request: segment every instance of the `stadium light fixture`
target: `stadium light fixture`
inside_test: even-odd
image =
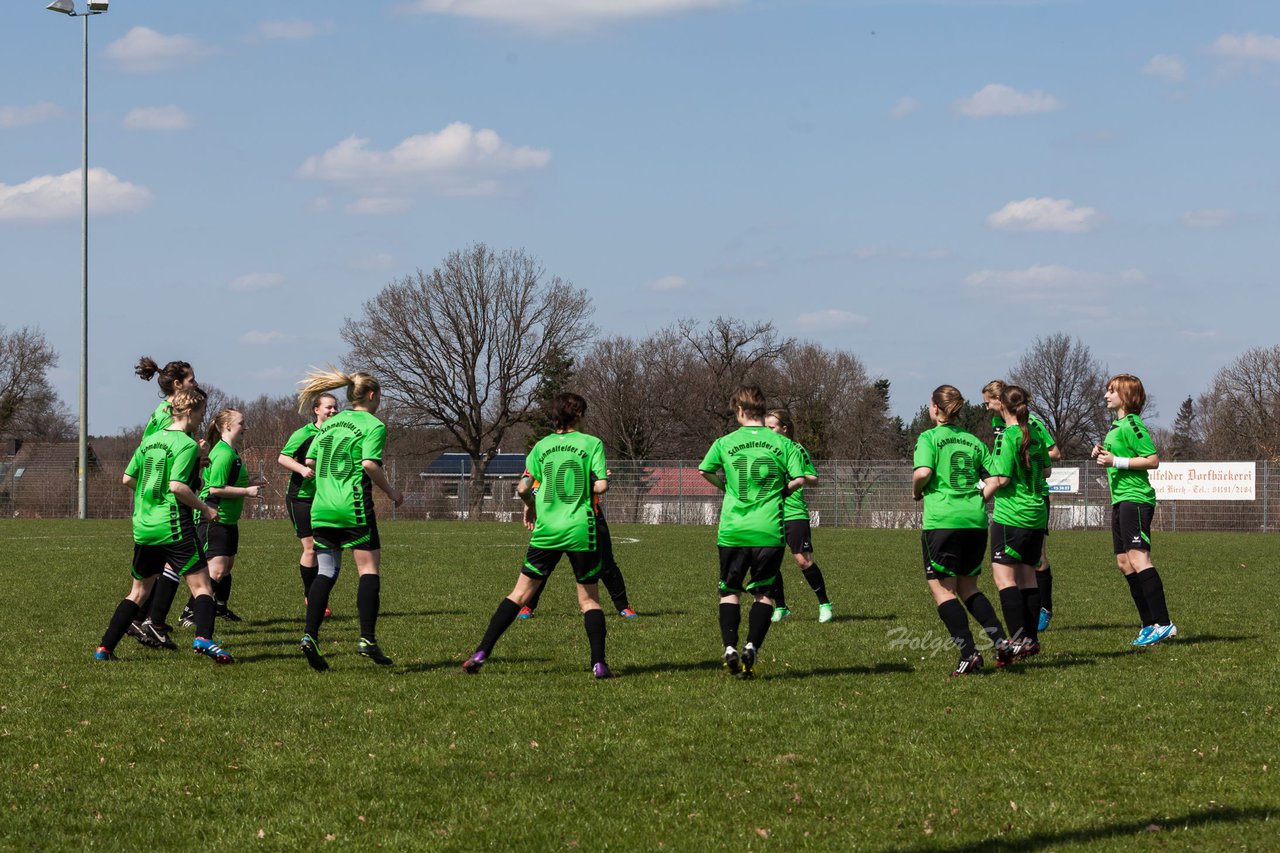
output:
[[[79,398],[78,499],[78,517],[86,520],[88,509],[88,443],[87,420],[88,396],[88,146],[88,107],[89,17],[107,12],[109,0],[89,0],[87,11],[78,14],[73,0],[54,0],[46,8],[51,11],[83,19],[83,94],[81,190],[82,198],[81,354]]]

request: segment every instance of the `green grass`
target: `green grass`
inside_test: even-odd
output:
[[[719,671],[714,538],[709,528],[616,526],[617,549],[640,620],[609,619],[609,659],[620,679],[593,681],[567,563],[554,575],[536,620],[514,624],[480,676],[464,677],[459,668],[514,580],[527,536],[517,524],[386,523],[380,640],[397,665],[381,670],[355,655],[355,567],[346,564],[322,638],[333,670],[313,674],[297,651],[302,609],[295,540],[284,522],[245,523],[232,606],[250,620],[217,631],[238,662],[224,668],[186,652],[156,652],[122,640],[118,664],[94,664],[91,653],[126,585],[131,546],[127,522],[0,521],[0,849],[286,848],[422,848],[1005,850],[1269,850],[1280,836],[1276,701],[1280,691],[1274,537],[1243,534],[1158,534],[1156,554],[1181,638],[1146,651],[1133,650],[1135,611],[1101,533],[1058,532],[1051,537],[1057,612],[1041,656],[1011,671],[949,681],[954,652],[893,646],[898,635],[938,642],[942,630],[922,579],[917,532],[817,529],[814,544],[838,610],[834,624],[816,624],[816,604],[793,565],[787,564],[792,619],[772,629],[754,682],[731,679]]]

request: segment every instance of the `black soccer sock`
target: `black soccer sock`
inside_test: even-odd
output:
[[[1052,570],[1046,560],[1041,569],[1036,571],[1036,579],[1040,593],[1041,606],[1044,610],[1053,611],[1052,597],[1053,581]]]
[[[607,630],[603,611],[596,609],[586,611],[583,615],[584,625],[589,642],[592,664],[605,663],[606,636]]]
[[[180,585],[179,581],[170,577],[168,570],[158,578],[153,588],[153,592],[149,614],[152,623],[158,626],[166,624],[171,607]]]
[[[541,596],[547,585],[547,579],[537,586],[537,587],[526,601],[524,607],[528,608],[532,611],[537,609],[539,605]]]
[[[748,612],[748,644],[752,645],[758,651],[761,647],[770,627],[774,606],[756,600]]]
[[[977,591],[965,601],[965,606],[975,619],[981,626],[993,644],[1001,642],[1006,639],[1003,628],[991,603],[982,592]]]
[[[719,622],[724,646],[736,648],[739,640],[739,627],[741,619],[741,613],[739,604],[722,602],[719,606]]]
[[[1153,624],[1166,625],[1171,624],[1166,602],[1162,581],[1156,568],[1153,566],[1135,573],[1139,579],[1143,595],[1147,603],[1149,613]]]
[[[1015,586],[999,590],[1001,606],[1010,639],[1017,641],[1027,638],[1026,616],[1022,591]]]
[[[221,611],[226,609],[231,587],[231,573],[227,571],[221,579],[212,580],[213,598],[217,609]]]
[[[504,598],[496,609],[476,651],[484,651],[486,655],[491,654],[494,646],[498,640],[517,617],[521,606],[509,598]]]
[[[965,609],[957,599],[952,599],[937,606],[938,613],[945,625],[962,658],[967,658],[976,653],[976,646],[968,625]]]
[[[371,642],[376,642],[376,625],[380,607],[380,575],[374,574],[366,574],[359,577],[357,593],[357,607],[360,625],[361,637]]]
[[[215,604],[211,595],[201,595],[194,599],[193,608],[196,636],[212,640],[215,621]]]
[[[801,571],[810,587],[817,597],[820,604],[828,604],[830,601],[825,588],[825,581],[821,571],[815,561],[809,568]]]
[[[611,599],[615,610],[619,612],[630,607],[624,578],[617,564],[606,560],[600,574],[600,581],[605,587]]]
[[[190,613],[194,611],[194,605],[195,599],[194,595],[190,595],[187,602],[185,604],[183,610],[184,613]]]
[[[304,598],[308,596],[310,588],[315,579],[318,574],[318,567],[314,565],[310,566],[299,564],[300,575],[304,589]]]
[[[127,598],[119,603],[100,642],[100,646],[112,651],[124,635],[129,625],[138,618],[139,610],[138,604]]]
[[[771,592],[775,608],[786,609],[787,607],[785,599],[785,586],[783,572],[779,567]]]
[[[1154,624],[1146,595],[1143,590],[1139,573],[1135,572],[1124,576],[1127,583],[1133,600],[1138,610],[1142,626],[1145,627]]]
[[[1038,624],[1041,605],[1041,596],[1038,587],[1021,588],[1023,603],[1023,610],[1024,622],[1028,639],[1038,643]]]
[[[331,591],[337,578],[318,574],[308,592],[307,599],[305,629],[305,633],[316,639],[327,608]]]

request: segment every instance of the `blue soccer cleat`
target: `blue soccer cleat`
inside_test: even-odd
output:
[[[1042,608],[1041,608],[1039,613],[1038,630],[1040,632],[1047,630],[1049,627],[1052,616],[1052,611]]]
[[[222,664],[230,664],[234,662],[232,655],[215,642],[209,639],[200,637],[196,637],[193,641],[192,649],[194,653],[209,656],[215,663]]]

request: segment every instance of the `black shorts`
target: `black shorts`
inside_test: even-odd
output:
[[[987,532],[984,528],[932,529],[922,531],[923,562],[926,580],[940,580],[950,577],[975,577],[980,575],[982,562],[985,555]]]
[[[559,562],[562,555],[567,555],[578,584],[593,584],[597,582],[602,566],[600,551],[570,551],[555,549],[543,549],[529,546],[521,573],[530,577],[544,580],[548,578]]]
[[[234,557],[238,552],[239,530],[238,525],[230,525],[217,522],[206,522],[200,524],[197,529],[206,557]]]
[[[135,543],[131,574],[139,580],[154,576],[161,573],[167,564],[181,576],[189,572],[207,568],[207,563],[204,551],[199,540],[194,536],[186,536],[177,542],[162,544],[146,545]]]
[[[813,548],[811,542],[811,525],[808,518],[786,521],[784,525],[786,543],[792,554],[813,553]]]
[[[757,547],[741,547],[719,546],[720,570],[719,591],[721,595],[740,594],[747,591],[766,594],[776,585],[785,551],[783,546]]]
[[[295,497],[288,497],[287,502],[287,510],[291,521],[295,529],[296,536],[300,539],[313,536],[311,524],[311,514],[312,500],[299,499]]]
[[[1155,509],[1155,505],[1124,501],[1113,504],[1112,527],[1114,553],[1118,555],[1133,550],[1151,552],[1151,530]]]
[[[342,549],[371,551],[380,549],[380,539],[376,522],[371,520],[370,524],[347,528],[317,527],[312,528],[315,547],[320,550],[337,550]]]
[[[1040,562],[1043,549],[1045,532],[1043,529],[1029,529],[992,522],[990,528],[991,560],[993,564],[1015,565],[1020,564],[1034,566]]]

